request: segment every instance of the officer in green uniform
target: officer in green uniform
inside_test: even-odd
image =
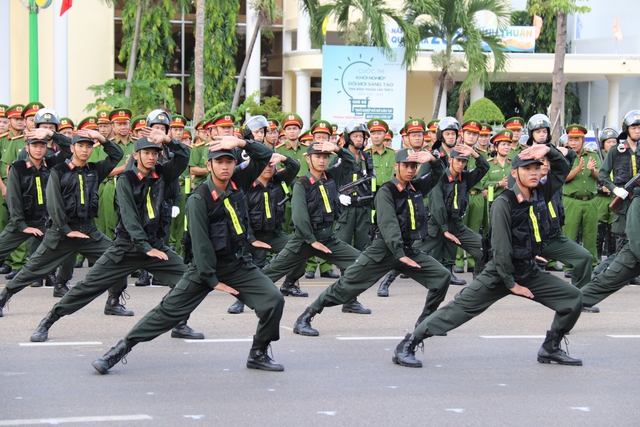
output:
[[[70,254],[81,253],[92,261],[100,257],[107,249],[112,241],[98,231],[92,221],[98,211],[98,184],[104,179],[123,156],[121,149],[96,131],[90,130],[80,130],[74,138],[71,148],[73,158],[52,168],[46,190],[47,210],[52,221],[52,225],[46,232],[42,243],[25,266],[6,287],[0,305],[0,309],[12,295],[22,290],[31,283],[54,269]],[[126,286],[126,280],[110,288],[104,314],[132,316],[134,312],[126,311],[119,301]],[[97,163],[88,162],[94,143],[94,139],[98,139],[110,157]]]
[[[621,248],[608,268],[596,276],[592,281],[582,288],[584,307],[593,307],[598,303],[619,290],[640,275],[640,220],[640,187],[635,186],[626,212],[627,218],[625,231],[628,240]],[[640,129],[634,131],[622,130],[628,133],[628,137],[634,139],[640,139]]]
[[[426,124],[427,135],[428,135],[434,144],[437,139],[437,132],[440,119],[433,119]]]
[[[467,145],[457,145],[452,149],[448,168],[439,183],[429,194],[429,207],[431,214],[429,222],[429,238],[420,244],[420,248],[428,253],[437,248],[443,247],[447,242],[452,242],[461,247],[475,259],[474,276],[480,273],[484,266],[482,251],[481,236],[462,223],[466,210],[470,189],[477,185],[489,169],[489,165],[484,158]],[[443,265],[451,272],[453,265],[447,262],[448,258],[446,248],[443,252]],[[464,170],[468,162],[469,157],[474,157],[476,162],[474,169]]]
[[[374,168],[373,159],[368,153],[364,152],[364,145],[368,135],[368,130],[365,124],[353,121],[347,124],[344,129],[345,149],[348,149],[355,158],[355,162],[349,171],[350,182],[356,181],[371,176],[373,180],[360,185],[346,194],[339,194],[339,200],[342,205],[340,216],[336,222],[334,230],[337,237],[344,242],[350,244],[359,251],[363,251],[371,242],[370,231],[372,220],[372,213],[373,199],[376,185],[373,181],[376,177]],[[312,127],[313,133],[326,132],[330,137],[331,133],[331,123],[319,119]],[[340,157],[334,156],[329,165],[329,171],[340,161]]]
[[[476,233],[481,234],[481,228],[485,220],[485,200],[482,193],[483,187],[481,180],[469,190],[469,204],[467,208],[467,212],[463,219],[463,224]],[[481,125],[479,120],[471,119],[464,122],[462,126],[462,143],[474,149],[482,158],[487,159],[486,152],[482,152],[477,149],[476,144],[478,142]],[[464,250],[458,246],[454,270],[455,273],[464,273]],[[467,272],[473,272],[475,266],[475,262],[471,256],[467,256]],[[470,157],[467,164],[467,170],[475,169],[475,158]]]
[[[181,196],[177,207],[178,211],[176,216],[172,218],[169,239],[169,245],[176,253],[181,254],[182,252],[180,243],[182,239],[185,227],[185,212],[184,214],[186,199],[187,195],[191,193],[191,182],[189,168],[185,168],[179,178],[179,185]],[[187,120],[184,116],[179,115],[175,115],[172,119],[170,126],[171,137],[177,141],[182,141],[184,135],[184,131]],[[172,208],[172,216],[176,211]]]
[[[613,222],[614,212],[608,207],[613,200],[613,193],[599,181],[598,184],[598,192],[595,199],[598,211],[598,232],[596,242],[598,258],[599,263],[602,259],[602,255],[609,256],[614,255],[616,251],[615,237],[610,229]],[[598,137],[604,159],[610,151],[616,147],[618,142],[619,132],[612,128],[606,128],[601,131]]]
[[[330,138],[330,142],[335,143],[333,144],[338,144],[339,136],[338,130],[339,128],[338,124],[333,123],[332,122],[331,127],[332,132]]]
[[[6,182],[9,166],[15,161],[20,150],[25,146],[24,133],[26,126],[25,114],[27,106],[19,104],[14,104],[8,108],[6,114],[9,119],[9,133],[0,144],[2,148],[0,167],[0,174],[5,188],[0,207],[0,226],[4,228],[9,223],[8,212],[4,206],[6,193]],[[11,255],[11,259],[4,260],[12,270],[5,276],[7,280],[11,280],[15,276],[25,263],[26,255],[26,244],[22,243]],[[33,121],[33,116],[39,107],[37,104],[28,104],[31,121]]]
[[[280,125],[279,121],[274,118],[268,118],[267,121],[269,126],[265,135],[264,143],[275,151],[275,148],[278,143],[278,130]]]
[[[9,120],[6,115],[9,106],[0,103],[0,161],[2,156],[3,148],[6,144],[9,131]],[[0,174],[0,198],[0,222],[6,222],[8,219],[8,215],[6,210],[3,205],[5,203],[6,187],[4,180],[7,176]],[[0,266],[0,274],[8,274],[11,270],[11,266],[6,265],[3,260]]]
[[[426,338],[448,332],[465,323],[483,312],[494,303],[512,293],[521,296],[532,299],[556,311],[555,318],[537,355],[538,362],[574,365],[582,365],[582,360],[571,357],[559,347],[565,334],[570,331],[580,316],[582,304],[582,294],[577,288],[568,284],[563,280],[540,269],[534,258],[540,254],[545,241],[548,228],[548,213],[547,204],[553,194],[561,188],[570,169],[568,162],[558,150],[551,146],[540,144],[523,151],[513,159],[511,173],[516,183],[513,187],[496,198],[491,209],[491,252],[493,256],[482,273],[468,286],[456,295],[453,301],[433,313],[418,325],[412,334],[407,334],[395,349],[392,361],[403,366],[420,368],[423,363],[414,357],[417,346]],[[551,170],[546,184],[540,185],[540,158],[545,156],[549,159]]]
[[[504,124],[504,128],[509,130],[513,133],[511,145],[511,151],[508,157],[512,159],[524,149],[527,148],[520,144],[519,141],[522,134],[522,130],[524,123],[524,119],[516,116],[517,117],[512,117],[506,120]]]
[[[146,135],[135,142],[134,158],[136,164],[119,176],[116,195],[119,221],[116,230],[116,239],[90,270],[85,279],[77,284],[47,314],[31,337],[31,342],[42,342],[47,340],[49,328],[62,317],[70,315],[81,309],[107,290],[113,281],[125,280],[129,274],[142,266],[173,287],[179,281],[186,269],[182,258],[163,243],[162,206],[166,190],[188,165],[188,149],[179,142],[158,129],[147,128],[142,135]],[[193,331],[187,324],[187,317],[174,328],[171,335],[175,338],[204,339],[204,335]],[[164,145],[168,145],[174,156],[162,166],[158,164],[159,153]]]
[[[116,135],[113,142],[122,149],[124,156],[109,175],[102,192],[99,197],[100,203],[98,218],[102,217],[104,221],[104,234],[112,240],[114,237],[114,231],[118,221],[117,214],[113,208],[115,197],[115,192],[117,176],[123,173],[134,149],[134,144],[130,132],[130,121],[132,114],[130,110],[125,108],[116,108],[110,112],[109,117],[111,121]]]
[[[563,200],[566,210],[565,223],[563,227],[563,234],[573,241],[577,240],[579,230],[582,230],[582,246],[590,252],[593,258],[592,262],[597,263],[596,237],[597,233],[597,206],[594,198],[597,193],[598,179],[598,173],[601,163],[597,153],[584,149],[585,136],[587,132],[586,128],[580,125],[572,124],[567,127],[568,145],[577,155],[563,188]],[[571,268],[565,265],[565,269]]]
[[[210,130],[205,128],[209,121],[210,120],[204,119],[196,124],[195,128],[197,132],[197,137],[194,141],[194,145],[191,151],[189,165],[189,170],[190,174],[193,178],[191,184],[191,189],[193,189],[202,182],[206,181],[208,172],[206,165],[207,161],[208,144],[210,140]],[[211,131],[216,132],[215,127]]]
[[[476,149],[481,155],[487,159],[492,156],[490,154],[490,144],[491,132],[493,131],[493,127],[483,122],[480,126],[479,134]]]
[[[318,336],[319,332],[310,325],[314,316],[322,312],[324,308],[343,304],[356,297],[376,283],[391,268],[405,273],[429,290],[429,296],[417,323],[436,310],[445,297],[449,284],[449,274],[443,266],[427,254],[413,247],[413,242],[425,238],[427,234],[427,213],[422,199],[439,181],[444,170],[444,162],[432,156],[430,152],[405,148],[397,152],[395,160],[395,176],[389,181],[381,185],[375,200],[376,224],[376,237],[371,244],[345,272],[341,278],[326,289],[322,293],[297,319],[293,328],[294,333],[309,336]],[[419,163],[432,162],[432,171],[427,175],[416,179]]]
[[[113,125],[111,121],[110,116],[111,110],[107,109],[101,109],[96,112],[98,130],[103,136],[111,140],[115,139],[115,133]]]
[[[292,197],[292,219],[296,233],[285,247],[263,271],[274,283],[295,268],[301,260],[317,256],[337,265],[341,269],[345,269],[354,262],[360,252],[338,238],[333,230],[333,222],[339,218],[340,206],[338,188],[349,181],[351,171],[356,159],[350,151],[329,142],[329,134],[324,132],[314,132],[314,143],[308,147],[306,159],[309,169],[305,175],[299,178],[293,186]],[[356,299],[343,305],[343,311],[367,315],[371,311],[364,308]],[[328,171],[329,155],[336,153],[342,160]]]
[[[248,218],[244,195],[268,164],[272,151],[265,145],[232,137],[217,138],[209,154],[210,159],[207,164],[211,176],[191,194],[186,205],[188,230],[192,249],[186,258],[190,263],[181,280],[163,299],[161,303],[144,316],[120,342],[99,359],[91,363],[101,374],[105,374],[138,343],[151,340],[172,328],[192,312],[212,290],[217,289],[234,294],[255,311],[259,321],[247,362],[248,368],[282,372],[284,366],[274,363],[267,353],[270,342],[279,340],[279,325],[284,305],[284,298],[270,280],[244,255],[243,248],[247,242]],[[236,148],[242,148],[252,159],[245,168],[236,168]]]
[[[35,116],[38,111],[45,107],[42,103],[35,101],[36,102],[31,102],[25,105],[23,112],[23,116],[25,119],[25,131],[30,131],[35,129]]]
[[[251,232],[248,238],[249,242],[248,249],[253,258],[252,263],[261,269],[268,265],[267,252],[276,254],[283,250],[292,237],[281,229],[284,221],[284,205],[291,195],[290,184],[295,178],[300,167],[298,162],[278,153],[274,153],[268,165],[247,192],[246,197]],[[294,271],[288,273],[279,291],[285,296],[307,297],[308,293],[301,291],[296,282],[304,275],[305,263],[301,261]],[[238,299],[227,311],[231,314],[238,314],[244,312],[244,304]],[[284,169],[276,170],[278,163],[285,164]]]
[[[389,131],[389,127],[385,120],[373,118],[367,124],[372,144],[365,149],[373,159],[373,164],[376,176],[374,177],[376,186],[380,185],[388,181],[393,177],[394,171],[395,154],[394,150],[385,146],[385,137]]]
[[[131,138],[134,142],[141,137],[140,132],[147,126],[146,117],[145,115],[137,115],[132,118],[130,122],[131,134]],[[181,138],[177,139],[180,140]]]
[[[17,160],[11,165],[7,185],[7,207],[10,213],[10,221],[0,235],[0,259],[4,259],[19,246],[27,241],[28,255],[33,254],[41,242],[46,229],[46,221],[47,217],[45,189],[49,178],[50,168],[72,156],[69,146],[72,141],[52,130],[44,128],[27,133],[27,148],[28,158],[24,160]],[[50,285],[54,286],[53,297],[62,297],[68,289],[64,282],[59,283],[53,278],[46,277]],[[46,157],[48,139],[54,138],[61,152]],[[73,263],[69,267],[72,273]]]
[[[72,139],[75,126],[74,122],[69,118],[65,117],[63,117],[59,119],[58,131],[63,135],[70,139]]]
[[[491,140],[495,153],[495,157],[488,160],[489,164],[489,169],[481,181],[483,190],[482,193],[487,202],[487,212],[488,212],[495,198],[508,188],[508,176],[510,176],[511,165],[511,161],[508,156],[511,151],[512,130],[504,129],[494,135]]]

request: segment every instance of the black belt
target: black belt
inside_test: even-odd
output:
[[[572,198],[577,200],[586,201],[592,200],[595,196],[593,195],[588,196],[584,197],[580,197],[572,195],[566,195],[566,197]]]

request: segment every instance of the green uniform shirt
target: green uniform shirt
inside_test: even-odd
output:
[[[497,187],[497,185],[504,177],[508,177],[510,175],[511,165],[511,160],[507,158],[503,167],[496,158],[488,160],[489,166],[489,170],[483,178],[481,182],[482,188],[488,191],[490,186],[493,186],[493,199],[489,193],[486,200],[492,201],[501,193],[506,190],[507,186],[503,187]]]
[[[193,259],[183,277],[191,281],[204,283],[213,288],[219,283],[216,274],[218,258],[209,236],[210,226],[207,213],[207,203],[199,194],[193,193],[188,199],[186,205],[186,213],[188,228],[192,242]],[[267,146],[257,142],[247,142],[244,150],[250,156],[251,160],[244,168],[237,167],[232,177],[233,185],[229,183],[226,189],[220,189],[216,187],[211,179],[206,180],[206,184],[212,193],[215,189],[222,199],[227,197],[234,191],[233,187],[241,188],[246,192],[268,164],[273,151]],[[220,258],[226,264],[237,262],[236,258],[228,258]]]
[[[276,152],[296,160],[300,163],[300,170],[298,171],[297,178],[303,175],[309,170],[308,165],[305,158],[305,154],[308,148],[300,143],[297,144],[297,148],[294,148],[288,140],[284,145],[276,149]]]
[[[395,163],[395,152],[393,149],[383,146],[383,150],[380,154],[372,145],[371,150],[366,151],[372,156],[376,176],[376,181],[377,187],[391,179],[395,173],[394,165]]]
[[[207,159],[209,146],[207,144],[197,147],[193,147],[191,150],[189,162],[188,166],[191,167],[206,168]],[[203,175],[194,175],[192,186],[195,188],[199,184],[205,181],[208,177],[208,173]]]
[[[129,235],[137,250],[146,254],[155,247],[160,250],[163,245],[163,240],[155,236],[148,236],[142,226],[142,219],[136,206],[136,202],[133,192],[133,187],[128,179],[118,179],[116,186],[116,198],[120,212],[120,221]],[[186,169],[189,158],[189,153],[187,148],[180,142],[172,138],[167,145],[174,155],[168,162],[162,165],[164,183],[166,191],[173,181],[179,177],[182,172]],[[137,175],[141,173],[135,165],[131,168]],[[160,212],[155,212],[156,217],[162,214]],[[147,203],[152,206],[153,202]]]
[[[512,148],[507,156],[507,158],[509,158],[511,160],[522,151],[528,147],[521,144],[518,144],[517,148],[514,149]]]
[[[309,215],[307,206],[306,191],[302,184],[297,180],[293,187],[291,204],[292,214],[292,221],[295,226],[295,236],[302,239],[306,244],[311,244],[320,239],[327,239],[330,235],[316,235],[316,232],[322,232],[322,230],[317,230],[314,232]],[[355,158],[349,150],[341,148],[337,155],[342,161],[331,168],[327,170],[332,176],[338,188],[350,180],[350,175],[355,163]],[[312,177],[312,173],[308,171],[304,174],[308,177]]]
[[[123,158],[119,162],[116,167],[124,166],[127,156],[131,155],[134,151],[134,145],[135,145],[133,141],[130,137],[126,139],[121,138],[120,136],[116,136],[114,141],[122,150],[124,154]]]
[[[626,221],[625,231],[629,239],[629,248],[635,257],[637,263],[640,263],[640,221],[634,220],[632,221]],[[631,202],[627,212],[628,218],[640,218],[640,197],[634,197]]]
[[[593,177],[592,172],[587,167],[589,160],[594,158],[596,161],[596,168],[600,168],[601,164],[599,157],[595,152],[583,150],[581,154],[577,155],[572,165],[572,169],[577,167],[582,157],[584,160],[584,169],[577,174],[572,180],[568,181],[564,184],[563,191],[563,196],[584,197],[591,197],[597,194],[597,189],[598,179]]]
[[[6,172],[7,166],[14,162],[16,160],[19,153],[25,146],[25,140],[23,135],[12,137],[11,131],[7,137],[8,141],[5,143],[5,147],[2,156],[1,166],[0,169],[2,169],[2,179],[6,178]]]
[[[36,224],[29,225],[26,221],[23,206],[23,201],[20,182],[20,176],[16,167],[11,167],[9,171],[9,177],[7,181],[7,197],[6,201],[10,218],[10,221],[5,228],[8,231],[23,231],[28,227]],[[72,156],[70,149],[71,140],[59,133],[54,133],[53,139],[60,146],[60,151],[58,155],[48,155],[41,160],[46,166],[41,163],[40,170],[42,167],[51,168],[57,164],[61,163]],[[40,222],[43,226],[46,218],[42,218]],[[45,192],[45,187],[40,190]],[[33,164],[32,168],[36,168]]]
[[[69,225],[69,219],[67,215],[60,185],[60,179],[59,174],[54,169],[50,175],[49,181],[46,189],[47,205],[47,209],[52,220],[53,224],[47,233],[50,233],[53,240],[61,240],[68,234],[73,231]],[[98,176],[98,181],[101,183],[124,157],[122,149],[111,141],[107,139],[103,144],[105,151],[108,155],[108,158],[91,165],[97,170]],[[102,238],[100,232],[93,225],[88,232],[83,231],[93,239],[98,240]]]

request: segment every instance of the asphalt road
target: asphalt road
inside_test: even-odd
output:
[[[0,425],[72,424],[94,426],[174,426],[247,425],[286,426],[434,425],[445,426],[581,426],[598,425],[637,426],[640,413],[640,372],[637,367],[640,350],[640,287],[627,287],[600,304],[601,314],[584,314],[569,337],[571,355],[583,358],[583,367],[538,364],[535,356],[552,319],[552,312],[539,304],[513,296],[503,299],[479,317],[444,336],[426,340],[424,351],[416,353],[425,365],[422,369],[403,368],[390,362],[393,348],[411,328],[423,305],[426,291],[410,279],[399,279],[392,285],[390,298],[377,298],[375,286],[358,299],[374,312],[370,315],[343,314],[339,307],[327,309],[312,322],[320,337],[302,337],[291,333],[294,320],[330,282],[319,278],[301,282],[311,298],[287,298],[281,329],[281,340],[272,344],[275,361],[285,365],[285,373],[272,373],[246,369],[245,363],[257,321],[251,310],[237,316],[225,313],[234,298],[214,291],[192,315],[189,324],[206,335],[205,342],[171,339],[168,333],[153,341],[137,345],[127,357],[128,364],[117,364],[109,375],[101,376],[89,364],[116,343],[169,290],[165,287],[130,287],[127,308],[134,310],[137,316],[121,318],[102,315],[106,294],[72,316],[61,319],[52,327],[47,344],[30,345],[28,338],[54,302],[51,288],[28,288],[14,296],[0,323]],[[86,275],[87,268],[78,270],[74,281]],[[450,288],[447,301],[461,288]]]

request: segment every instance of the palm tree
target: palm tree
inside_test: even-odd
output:
[[[403,31],[405,52],[403,62],[408,67],[417,57],[417,48],[419,41],[417,28],[405,20],[399,11],[387,6],[385,0],[336,0],[321,5],[319,0],[302,0],[303,7],[309,12],[310,22],[310,38],[313,46],[323,46],[325,39],[323,28],[326,19],[334,19],[340,31],[346,34],[349,30],[350,23],[362,20],[369,32],[371,45],[379,47],[386,55],[392,52],[387,38],[386,23],[392,21]]]
[[[484,11],[492,12],[496,16],[499,27],[505,27],[509,24],[510,8],[508,0],[406,0],[404,11],[407,16],[407,21],[418,28],[420,40],[429,37],[434,37],[442,39],[446,47],[443,51],[431,55],[432,63],[441,70],[438,79],[439,87],[433,115],[434,119],[438,117],[440,104],[445,87],[451,80],[452,74],[461,68],[467,68],[467,76],[462,86],[467,90],[474,83],[487,84],[491,75],[505,70],[508,58],[502,48],[498,37],[486,34],[477,27],[476,13]],[[457,58],[453,53],[453,45],[459,46],[464,54],[464,59]],[[483,51],[483,41],[491,51],[492,56]],[[493,58],[493,70],[491,71],[492,60]]]
[[[193,120],[194,125],[204,118],[204,76],[203,63],[204,41],[205,0],[196,0],[195,42],[194,53],[194,84],[195,96]]]
[[[261,31],[266,37],[272,37],[271,26],[283,15],[276,4],[275,0],[256,0],[248,6],[255,10],[257,17],[251,40],[250,40],[246,54],[239,76],[231,108],[231,112],[235,110],[239,103],[241,90],[245,77],[246,73],[257,38]],[[247,26],[247,36],[249,29]]]

